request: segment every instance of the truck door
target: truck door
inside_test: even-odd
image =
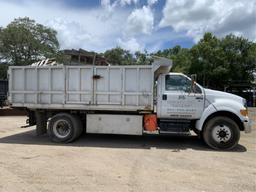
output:
[[[163,75],[159,77],[158,97],[157,108],[158,117],[162,118],[185,119],[198,119],[200,118],[204,108],[204,95],[202,90],[197,84],[193,92],[191,86],[191,80],[183,74],[166,74],[168,75]]]

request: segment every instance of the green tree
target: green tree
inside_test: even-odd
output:
[[[188,73],[191,65],[191,55],[190,50],[186,48],[182,48],[178,45],[172,48],[163,50],[164,51],[159,51],[155,54],[158,56],[165,57],[172,60],[173,62],[173,66],[171,70],[172,71],[177,72]]]
[[[125,50],[119,47],[117,47],[106,51],[105,52],[103,55],[107,60],[107,61],[113,65],[148,65],[152,64],[153,60],[151,56],[147,52],[147,51],[142,52],[138,51],[133,54],[128,50]]]
[[[195,45],[191,49],[191,65],[189,71],[190,74],[194,73],[198,74],[198,79],[204,86],[222,90],[227,86],[235,82],[239,82],[248,83],[253,80],[253,72],[256,68],[256,44],[242,37],[238,37],[231,34],[221,39],[219,39],[210,33],[206,33],[202,39]]]
[[[52,29],[39,24],[32,20],[27,17],[21,18],[16,19],[4,28],[0,29],[0,54],[4,60],[10,64],[15,65],[27,65],[39,60],[51,57],[54,57],[57,52],[59,48],[59,44],[56,36],[57,32]]]
[[[148,65],[152,64],[153,60],[151,56],[146,52],[148,51],[146,51],[143,53],[139,51],[137,51],[136,53],[135,51],[134,57],[135,55],[135,60],[137,65]]]
[[[135,61],[132,54],[127,50],[125,50],[119,47],[118,47],[105,51],[104,56],[107,60],[110,63],[114,65],[131,65],[135,63]]]
[[[197,74],[199,83],[207,87],[223,90],[226,87],[233,83],[239,83],[248,84],[253,81],[253,73],[256,72],[256,43],[252,42],[247,39],[230,34],[222,38],[218,38],[210,33],[205,33],[202,39],[190,49],[183,48],[178,45],[172,48],[159,51],[154,55],[165,57],[173,60],[173,66],[171,71],[177,72],[181,72],[187,74]]]
[[[7,79],[7,75],[8,65],[6,64],[0,64],[0,80],[5,79]]]
[[[248,83],[253,80],[253,74],[256,70],[256,43],[251,42],[246,39],[242,37],[238,37],[231,34],[224,37],[221,41],[220,47],[224,52],[223,62],[227,68],[229,76],[228,80],[232,82],[233,81],[248,82]]]
[[[228,79],[228,72],[227,68],[223,62],[224,53],[220,46],[220,40],[218,39],[210,33],[206,33],[202,39],[196,45],[192,47],[190,51],[191,53],[191,61],[192,63],[190,68],[189,71],[190,74],[196,73],[201,84],[202,82],[203,86],[205,86],[209,87],[213,86],[217,87],[221,85],[223,80],[225,80],[224,81]]]

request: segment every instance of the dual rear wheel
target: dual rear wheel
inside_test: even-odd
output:
[[[52,141],[57,142],[61,142],[68,143],[73,141],[78,138],[81,134],[83,130],[82,122],[81,122],[80,118],[74,115],[69,114],[65,113],[59,113],[51,118],[49,122],[48,129],[48,134]]]

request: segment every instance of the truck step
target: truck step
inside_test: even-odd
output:
[[[186,132],[182,132],[168,131],[161,131],[160,129],[159,134],[160,134],[164,135],[162,134],[170,135],[178,135],[185,136],[189,136],[192,134],[188,131]]]
[[[143,130],[143,134],[146,134],[155,135],[159,134],[159,130],[151,131]]]

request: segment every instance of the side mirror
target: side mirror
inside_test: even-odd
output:
[[[194,94],[196,91],[195,87],[196,85],[197,75],[196,74],[192,74],[191,77],[191,89]]]
[[[192,74],[191,77],[192,82],[196,82],[197,78],[197,75],[196,74]]]

